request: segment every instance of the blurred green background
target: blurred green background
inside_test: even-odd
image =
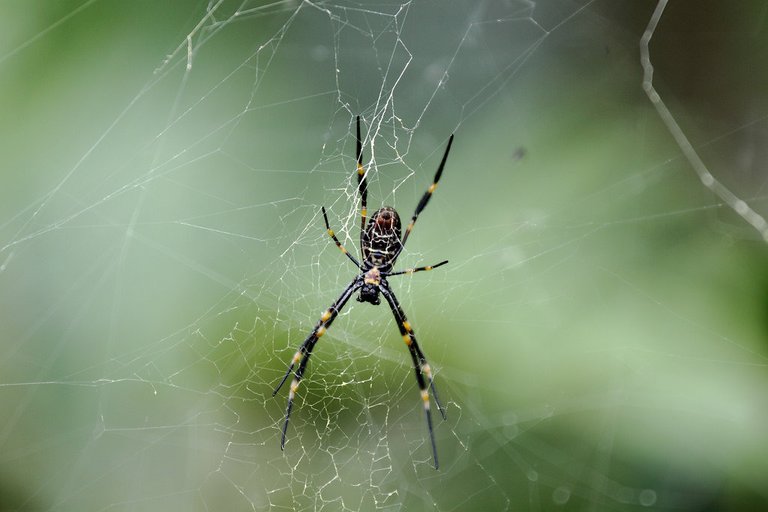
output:
[[[0,4],[0,344],[0,510],[740,510],[768,509],[768,316],[768,249],[759,234],[702,184],[643,92],[639,45],[656,1],[434,1],[398,2],[7,0]],[[768,215],[766,160],[768,133],[768,39],[765,2],[676,1],[667,5],[650,45],[656,89],[713,175],[758,213]],[[445,268],[391,280],[430,361],[449,417],[435,425],[441,468],[435,472],[410,358],[387,308],[352,302],[317,346],[296,403],[284,453],[278,446],[287,390],[270,397],[286,363],[323,311],[354,276],[354,269],[327,237],[319,211],[324,204],[343,243],[356,251],[359,219],[354,170],[354,116],[362,115],[370,185],[369,208],[392,204],[407,218],[430,182],[449,134],[456,138],[440,187],[416,226],[399,267],[450,261]]]

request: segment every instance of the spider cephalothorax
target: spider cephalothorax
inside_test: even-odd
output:
[[[360,134],[360,116],[357,120],[357,161],[358,191],[361,197],[361,242],[362,264],[344,248],[329,225],[327,214],[323,206],[322,211],[328,233],[342,252],[356,265],[360,272],[331,307],[323,312],[319,321],[294,355],[284,376],[273,392],[273,397],[296,368],[290,391],[282,430],[281,449],[285,443],[287,429],[295,396],[313,349],[319,338],[323,335],[352,295],[359,290],[358,301],[378,305],[382,294],[393,312],[401,335],[410,352],[426,416],[433,454],[435,469],[439,467],[430,411],[429,388],[440,413],[445,420],[445,413],[434,386],[432,371],[416,340],[415,334],[386,278],[392,276],[430,270],[447,263],[447,259],[435,265],[414,268],[392,272],[392,268],[407,240],[419,215],[426,205],[437,186],[451,148],[453,134],[450,138],[432,184],[421,199],[401,239],[401,220],[394,208],[385,206],[375,212],[366,224],[367,206],[367,183],[365,170],[362,164],[362,142]]]
[[[379,270],[378,267],[373,267],[364,274],[362,286],[360,288],[360,294],[357,300],[360,302],[368,302],[374,305],[380,304],[380,300],[379,296],[380,292],[380,287],[383,279]]]

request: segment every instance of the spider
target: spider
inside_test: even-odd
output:
[[[433,265],[407,269],[402,271],[392,271],[393,267],[409,236],[419,215],[424,209],[436,188],[444,168],[453,139],[451,135],[432,183],[419,202],[401,239],[401,222],[398,214],[394,208],[385,206],[374,212],[367,224],[367,188],[366,173],[362,163],[363,158],[359,116],[357,116],[356,150],[358,189],[361,199],[361,233],[360,240],[362,264],[345,249],[329,225],[328,216],[323,206],[322,213],[328,233],[342,253],[346,255],[360,271],[335,302],[323,313],[312,331],[295,353],[284,376],[271,395],[275,396],[298,364],[290,388],[282,431],[281,450],[285,447],[286,433],[295,397],[309,359],[317,342],[325,333],[351,296],[359,290],[358,301],[376,305],[380,304],[380,295],[384,296],[392,311],[402,337],[410,352],[426,418],[431,444],[435,470],[439,467],[430,409],[428,384],[437,407],[444,420],[446,415],[434,385],[432,371],[416,339],[414,331],[389,284],[388,277],[430,270],[446,264],[447,260]]]

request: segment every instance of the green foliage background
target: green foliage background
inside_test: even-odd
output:
[[[766,478],[768,279],[765,241],[702,185],[643,93],[638,44],[656,2],[437,2],[383,3],[6,0],[0,6],[0,411],[0,510],[268,510],[765,510]],[[758,213],[766,216],[767,36],[764,2],[670,2],[651,44],[655,85],[711,172]],[[407,217],[427,186],[448,135],[455,131],[455,145],[439,190],[420,220],[401,263],[404,267],[450,259],[446,268],[400,280],[395,285],[434,369],[450,416],[435,429],[443,467],[434,472],[409,359],[387,310],[353,303],[319,345],[297,405],[284,455],[277,446],[285,396],[270,393],[296,346],[355,271],[326,238],[318,208],[325,204],[346,246],[356,247],[352,122],[358,113],[366,120],[366,156],[371,159],[371,204],[394,204]]]

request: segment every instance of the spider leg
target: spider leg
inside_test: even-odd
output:
[[[324,207],[322,207],[322,211],[324,219],[328,234],[332,237],[338,248],[359,268],[361,268],[359,263],[355,257],[351,255],[338,239],[334,231],[330,227],[326,211]]]
[[[273,398],[289,377],[297,363],[299,365],[295,373],[290,388],[281,438],[281,449],[284,449],[287,429],[295,396],[315,344],[323,335],[352,295],[356,291],[361,287],[363,282],[361,277],[357,277],[342,293],[329,309],[325,310],[320,319],[310,334],[304,341],[294,355],[284,376],[272,393]]]
[[[356,121],[356,155],[357,165],[358,187],[358,191],[361,197],[361,247],[362,245],[362,235],[365,230],[367,217],[367,182],[365,170],[362,164],[363,155],[362,150],[361,130],[360,121],[360,116],[357,116]]]
[[[440,164],[434,177],[433,182],[423,196],[418,204],[414,214],[406,229],[401,245],[400,250],[403,248],[409,236],[420,213],[423,211],[437,186],[439,180],[443,171],[453,140],[453,134],[450,137]]]
[[[386,277],[407,274],[411,274],[417,272],[424,271],[428,271],[448,263],[448,260],[446,260],[434,265],[414,268],[409,268],[402,271],[393,272],[387,273],[381,273]]]
[[[439,400],[434,384],[431,369],[423,353],[419,347],[413,330],[408,321],[395,295],[383,280],[379,289],[389,304],[403,339],[408,347],[411,355],[415,372],[423,403],[432,448],[435,470],[439,467],[430,409],[429,394],[424,376],[426,375],[436,404],[443,418],[446,419],[445,412]]]

